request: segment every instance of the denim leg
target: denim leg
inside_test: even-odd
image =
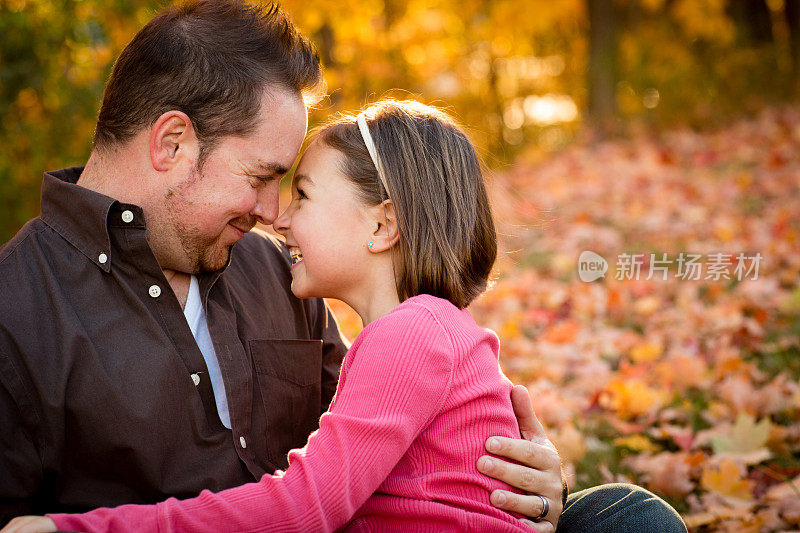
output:
[[[570,495],[558,523],[557,533],[632,533],[686,533],[687,529],[679,515],[671,506],[657,496],[646,490],[631,484],[612,483],[590,488]]]

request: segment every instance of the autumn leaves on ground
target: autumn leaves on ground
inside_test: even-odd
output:
[[[709,135],[676,130],[655,139],[641,137],[597,145],[575,145],[534,165],[521,161],[490,177],[502,249],[496,286],[470,308],[479,324],[495,329],[501,337],[501,365],[512,381],[529,386],[536,412],[560,450],[572,490],[610,481],[633,481],[664,497],[678,509],[692,531],[774,531],[800,529],[800,250],[800,109],[774,109]],[[724,253],[733,257],[728,279],[680,279],[676,260],[668,272],[648,278],[650,253],[675,261],[681,252],[703,254]],[[578,279],[578,255],[588,249],[609,260],[606,278],[586,284]],[[736,280],[734,269],[737,254],[762,255],[757,279]],[[642,253],[646,259],[639,276],[617,276],[618,255]],[[343,319],[349,335],[358,333],[354,321]]]

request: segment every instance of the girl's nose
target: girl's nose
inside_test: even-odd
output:
[[[286,237],[289,229],[289,223],[290,219],[289,212],[289,207],[287,207],[275,220],[273,223],[273,227],[277,232]]]

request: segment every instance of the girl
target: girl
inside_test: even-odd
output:
[[[445,113],[415,102],[382,101],[356,116],[344,116],[320,130],[302,157],[292,182],[293,202],[273,225],[285,238],[291,259],[292,291],[299,297],[331,297],[343,300],[357,311],[365,325],[344,359],[336,396],[304,449],[290,451],[288,469],[254,483],[181,501],[173,498],[154,506],[128,505],[76,515],[50,515],[60,530],[201,531],[349,530],[480,531],[529,531],[517,518],[493,507],[488,500],[492,489],[510,487],[478,473],[474,465],[487,436],[520,437],[510,402],[511,385],[498,368],[498,336],[477,326],[465,307],[484,290],[497,252],[494,226],[476,152],[461,129]]]

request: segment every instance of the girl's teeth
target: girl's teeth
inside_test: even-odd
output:
[[[297,249],[296,248],[292,248],[291,250],[290,248],[290,255],[292,260],[292,264],[295,264],[300,262],[303,260],[301,252]]]

